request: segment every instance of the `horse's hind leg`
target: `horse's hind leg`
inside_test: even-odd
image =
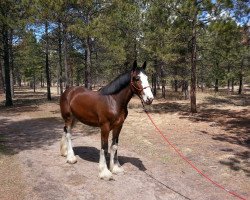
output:
[[[68,121],[68,123],[65,122],[64,133],[65,133],[62,137],[60,147],[60,151],[62,156],[67,156],[67,162],[71,164],[73,164],[77,162],[77,160],[73,150],[71,138],[71,131],[75,121],[76,120],[72,119]]]
[[[67,143],[66,134],[63,134],[60,144],[60,151],[61,155],[66,157],[67,155],[67,151],[68,147],[67,149]],[[63,131],[66,132],[66,130]]]

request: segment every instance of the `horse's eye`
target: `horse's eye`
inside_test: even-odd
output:
[[[135,79],[135,81],[139,81],[140,79],[139,75],[138,77],[133,78]]]

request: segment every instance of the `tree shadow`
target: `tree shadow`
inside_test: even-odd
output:
[[[39,111],[38,109],[39,105],[46,104],[49,102],[54,103],[59,103],[59,97],[53,97],[52,101],[48,101],[44,95],[40,98],[39,96],[34,95],[35,98],[25,98],[27,97],[15,99],[13,101],[13,106],[11,107],[4,107],[5,101],[1,102],[0,105],[0,112],[5,113],[9,116],[21,115],[24,112],[32,112]]]
[[[0,119],[0,137],[5,139],[1,142],[7,150],[2,153],[9,154],[15,154],[21,151],[46,147],[51,145],[59,139],[61,135],[58,130],[62,129],[62,124],[60,118],[51,117],[47,118],[27,119],[19,121],[12,121],[6,118]]]
[[[238,171],[242,170],[245,174],[246,176],[250,177],[250,161],[249,163],[250,157],[250,151],[247,151],[237,152],[233,150],[231,151],[232,155],[227,158],[223,158],[225,159],[219,161],[220,164],[228,166],[231,170]]]
[[[222,134],[215,133],[211,133],[212,139],[225,142],[228,142],[232,144],[235,144],[247,147],[250,147],[250,140],[249,136],[250,130],[250,118],[249,111],[248,109],[244,109],[240,111],[216,109],[203,109],[198,113],[188,117],[191,121],[196,122],[202,121],[211,122],[210,126],[221,126],[227,132],[225,133],[220,133]]]
[[[215,105],[222,106],[226,105],[241,106],[249,106],[250,104],[250,94],[245,94],[241,95],[235,95],[217,96],[211,96],[205,97],[205,102],[199,105],[204,108],[209,107],[211,105]]]
[[[225,99],[221,99],[210,97],[203,103],[198,105],[198,113],[190,114],[190,105],[186,102],[161,102],[156,104],[150,105],[152,106],[145,108],[151,113],[163,114],[168,113],[176,113],[180,115],[180,119],[184,118],[189,120],[193,122],[206,122],[210,123],[210,126],[219,126],[223,128],[226,132],[221,134],[215,133],[206,133],[212,136],[212,139],[220,141],[227,142],[247,147],[250,147],[250,139],[249,135],[250,131],[250,112],[248,108],[248,102],[243,104],[247,107],[243,109],[241,108],[239,111],[235,110],[220,108],[219,106],[224,107],[222,106],[230,104],[231,100]],[[219,105],[216,108],[211,108],[212,105]],[[237,98],[241,99],[241,97],[227,97],[230,98]],[[244,96],[247,98],[247,95]]]
[[[216,126],[220,127],[224,130],[222,133],[218,132],[202,130],[200,133],[208,135],[214,140],[219,142],[228,143],[245,147],[250,148],[250,112],[248,106],[249,106],[250,96],[245,94],[244,97],[240,96],[231,96],[222,98],[210,97],[206,98],[204,103],[198,105],[198,113],[192,114],[189,111],[189,104],[184,102],[161,102],[152,106],[152,107],[147,110],[152,113],[168,113],[172,114],[174,113],[178,113],[180,119],[184,118],[189,120],[195,123],[200,122],[207,122],[211,127]],[[219,161],[220,164],[228,166],[231,170],[237,171],[241,170],[246,176],[250,176],[250,169],[249,171],[250,163],[250,151],[244,150],[246,151],[239,152],[236,147],[232,149],[223,149],[223,151],[230,151],[231,157],[223,159]],[[224,108],[229,105],[233,105],[235,109],[226,109]],[[237,110],[237,106],[241,106],[241,108]]]
[[[167,113],[179,113],[184,115],[188,114],[190,109],[188,104],[187,103],[169,102],[164,101],[166,102],[161,102],[153,104],[149,106],[145,105],[146,110],[152,113],[162,114]],[[130,109],[137,108],[141,108],[141,105],[132,104],[128,106]]]
[[[100,150],[94,147],[84,146],[77,146],[79,147],[74,147],[73,149],[76,155],[77,155],[82,159],[87,161],[92,162],[98,163],[99,162],[99,158]],[[126,164],[124,163],[129,163],[133,165],[138,168],[138,169],[142,171],[146,171],[147,170],[142,161],[138,158],[133,157],[119,156],[119,161],[121,165]],[[109,155],[107,161],[109,164]]]

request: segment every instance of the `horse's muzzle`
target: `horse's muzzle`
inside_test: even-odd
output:
[[[155,98],[146,98],[148,99],[144,102],[148,105],[152,104],[152,103],[154,99]]]

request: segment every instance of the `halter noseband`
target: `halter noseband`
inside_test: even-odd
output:
[[[142,89],[135,86],[133,82],[134,81],[131,81],[131,85],[138,91],[140,92],[145,89],[149,87],[151,86],[149,86],[143,87]]]

